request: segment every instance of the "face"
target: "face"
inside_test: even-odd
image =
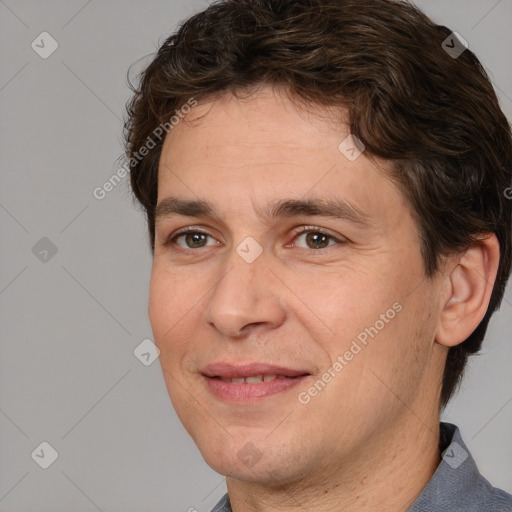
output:
[[[289,482],[306,476],[318,479],[376,449],[386,431],[418,419],[409,412],[421,408],[434,391],[433,348],[439,300],[435,279],[425,279],[415,221],[401,194],[383,173],[381,164],[347,149],[348,127],[324,110],[300,109],[278,90],[265,89],[242,101],[229,94],[197,106],[167,135],[160,160],[155,250],[150,289],[149,316],[170,398],[179,418],[211,467],[221,474],[250,482]]]

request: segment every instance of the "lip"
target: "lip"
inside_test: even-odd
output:
[[[226,402],[233,404],[250,404],[261,401],[272,396],[285,392],[297,386],[311,376],[307,376],[279,378],[272,381],[257,383],[230,383],[220,380],[220,378],[203,376],[209,391],[216,397]]]
[[[243,378],[256,375],[281,375],[287,377],[298,377],[311,374],[307,370],[295,369],[288,367],[279,366],[262,363],[255,363],[241,364],[237,365],[225,362],[218,362],[207,365],[201,372],[204,376],[209,377],[238,378]]]
[[[307,371],[262,363],[253,363],[236,365],[225,362],[208,364],[201,372],[208,389],[215,396],[226,402],[234,404],[250,404],[261,401],[274,395],[285,392],[298,385],[312,375]],[[271,381],[265,381],[258,383],[238,383],[224,382],[221,378],[243,378],[256,375],[278,375],[279,377]]]

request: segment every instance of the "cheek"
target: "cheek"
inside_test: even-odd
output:
[[[169,353],[177,354],[185,350],[192,326],[197,324],[197,316],[200,306],[199,301],[204,293],[200,294],[192,279],[182,279],[178,273],[167,271],[158,266],[154,266],[151,274],[148,313],[156,344],[160,350],[164,363]]]
[[[429,355],[433,328],[428,283],[414,289],[424,278],[420,269],[394,265],[380,265],[372,271],[367,267],[363,270],[355,268],[337,269],[330,275],[304,277],[297,281],[294,289],[311,311],[307,311],[299,304],[294,314],[313,335],[315,342],[329,357],[323,361],[324,366],[332,365],[337,358],[346,354],[350,371],[342,371],[345,375],[351,373],[352,379],[342,385],[352,388],[369,385],[378,392],[380,386],[378,377],[388,384],[405,390],[426,365]],[[371,382],[377,379],[375,387]]]
[[[429,368],[435,328],[432,302],[429,296],[430,290],[426,287],[419,287],[414,293],[399,298],[401,310],[391,319],[384,308],[383,312],[389,321],[382,323],[374,320],[370,323],[372,335],[368,336],[366,345],[361,352],[362,357],[358,359],[364,378],[364,384],[361,390],[362,396],[367,393],[366,386],[372,389],[372,395],[388,407],[400,410],[404,404],[411,404],[423,385]],[[369,328],[363,332],[371,333]]]
[[[177,272],[171,272],[154,263],[151,275],[148,314],[154,337],[154,341],[160,351],[160,363],[164,379],[170,399],[176,413],[185,427],[189,431],[190,411],[196,407],[195,402],[191,398],[190,393],[186,391],[182,381],[183,373],[183,365],[191,345],[191,336],[192,330],[197,323],[197,314],[199,310],[198,297],[194,290],[191,279],[183,280]]]
[[[322,330],[333,347],[337,351],[367,328],[374,325],[382,315],[391,309],[389,316],[394,316],[393,304],[400,298],[401,293],[394,289],[395,284],[390,277],[387,283],[378,272],[373,273],[366,269],[362,270],[351,268],[347,266],[329,272],[316,275],[304,275],[295,281],[293,288],[297,296],[301,298],[302,304],[297,303],[295,317],[299,319],[311,319],[307,327],[311,329],[316,323],[317,328]]]

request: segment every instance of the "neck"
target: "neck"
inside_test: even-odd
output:
[[[226,481],[233,512],[274,512],[314,510],[318,512],[359,512],[363,510],[378,510],[384,512],[406,511],[421,493],[440,463],[439,440],[439,415],[437,410],[430,411],[429,419],[420,418],[410,409],[404,407],[404,412],[400,419],[379,432],[378,437],[366,443],[347,460],[341,461],[336,468],[324,469],[299,480],[281,485],[268,486],[252,482],[245,482],[228,477]]]

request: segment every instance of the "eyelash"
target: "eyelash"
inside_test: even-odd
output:
[[[171,246],[177,250],[184,250],[195,251],[206,247],[184,249],[176,245],[176,242],[179,237],[189,234],[199,234],[211,237],[210,234],[197,228],[192,227],[188,227],[172,235],[164,242],[163,246]],[[340,239],[321,228],[314,226],[303,226],[294,233],[293,241],[295,240],[301,235],[305,233],[312,233],[324,235],[338,244],[348,243],[346,239]],[[308,249],[312,251],[322,251],[332,246],[330,245],[324,248],[314,249]]]

